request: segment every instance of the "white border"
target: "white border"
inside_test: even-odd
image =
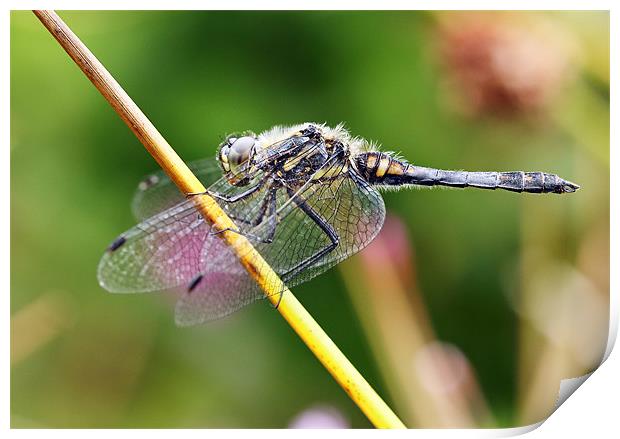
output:
[[[0,129],[3,140],[2,199],[8,212],[9,205],[10,145],[9,125],[10,103],[9,96],[10,86],[9,53],[10,9],[52,8],[57,9],[227,9],[368,9],[527,9],[534,10],[557,9],[584,10],[603,9],[611,11],[611,78],[618,78],[617,60],[618,22],[617,14],[610,1],[506,1],[499,4],[486,1],[459,2],[455,1],[415,2],[385,0],[378,3],[364,0],[352,1],[299,1],[292,3],[265,0],[258,2],[234,0],[206,4],[198,1],[178,0],[174,2],[113,0],[88,2],[87,6],[76,1],[43,1],[21,2],[10,0],[2,3],[7,6],[1,19],[1,39],[2,63],[0,68],[2,85],[2,117]],[[599,433],[603,437],[608,437],[620,431],[617,413],[618,391],[620,387],[620,357],[612,349],[618,331],[618,273],[612,270],[611,281],[611,314],[610,335],[605,363],[539,428],[530,434],[540,437],[573,436]],[[2,317],[6,320],[2,337],[2,343],[6,354],[2,363],[2,398],[0,399],[3,429],[8,429],[10,421],[10,399],[9,394],[10,370],[9,364],[10,314],[9,276],[10,272],[10,238],[9,215],[6,211],[1,217],[5,243],[0,262],[5,288],[2,303],[3,310]],[[520,434],[532,430],[535,426],[504,430],[417,430],[410,432],[390,432],[389,434],[414,434],[418,437],[494,437]],[[618,250],[618,184],[611,187],[611,267],[619,267]],[[612,80],[611,91],[611,146],[611,167],[618,169],[616,104],[618,100],[617,88]],[[51,436],[65,437],[85,434],[78,430],[47,430],[43,431],[11,430],[10,434],[17,436],[44,433]],[[160,437],[170,434],[170,430],[117,430],[114,435],[144,435]],[[252,436],[271,437],[294,433],[286,430],[256,430],[251,432]],[[225,437],[240,434],[237,430],[211,430],[207,434]],[[198,430],[174,430],[175,434],[204,437],[205,432]],[[107,430],[88,430],[89,435],[106,437],[111,433]],[[339,431],[337,435],[350,434],[374,434],[368,431]],[[315,435],[310,431],[294,431],[298,435]]]

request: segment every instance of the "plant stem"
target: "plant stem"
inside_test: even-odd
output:
[[[315,321],[246,238],[240,234],[228,230],[218,234],[233,250],[243,265],[264,291],[268,299],[275,305],[280,313],[324,366],[377,428],[406,428],[403,424]],[[204,193],[206,190],[168,143],[106,69],[54,11],[33,11],[38,18],[112,106],[171,179],[183,193]],[[197,208],[207,221],[215,226],[217,230],[235,229],[235,225],[213,199],[206,194],[194,197]],[[279,291],[284,291],[280,299]]]

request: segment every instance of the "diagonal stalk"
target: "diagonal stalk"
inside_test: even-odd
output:
[[[399,419],[349,361],[301,304],[282,282],[279,277],[245,237],[237,233],[226,231],[218,234],[234,251],[242,264],[263,290],[268,298],[277,308],[280,313],[319,360],[373,424],[376,428],[406,428]],[[171,179],[183,193],[204,193],[206,189],[199,181],[149,120],[99,61],[54,11],[36,10],[35,14],[115,110]],[[197,208],[207,221],[211,223],[219,230],[234,229],[234,223],[208,194],[195,197]],[[279,291],[284,291],[280,300]]]

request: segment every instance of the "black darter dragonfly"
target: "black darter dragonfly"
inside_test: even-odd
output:
[[[342,125],[332,128],[319,124],[308,123],[291,127],[276,127],[259,135],[248,132],[229,136],[219,148],[216,160],[210,159],[195,162],[189,166],[237,226],[236,232],[246,236],[267,262],[289,287],[309,280],[367,246],[381,229],[385,215],[384,201],[377,190],[414,185],[431,186],[470,187],[536,193],[571,193],[580,187],[553,174],[538,172],[473,172],[440,170],[412,165],[392,153],[382,152],[361,138],[351,137]],[[191,325],[222,317],[265,295],[212,225],[206,222],[196,208],[192,194],[184,197],[161,171],[140,182],[133,204],[133,211],[140,223],[117,238],[108,248],[99,265],[98,276],[100,284],[109,291],[122,293],[174,290],[180,294],[176,310],[177,324]]]

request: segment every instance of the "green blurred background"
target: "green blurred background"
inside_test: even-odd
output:
[[[390,218],[373,248],[293,291],[348,357],[410,427],[500,427],[524,425],[540,420],[552,411],[560,379],[584,374],[598,365],[606,344],[609,298],[609,14],[604,12],[470,13],[394,12],[135,12],[61,12],[61,16],[109,70],[186,161],[212,156],[225,133],[249,129],[258,132],[274,125],[310,121],[346,124],[353,134],[374,140],[420,165],[469,170],[545,170],[581,184],[583,190],[569,196],[519,194],[469,190],[406,190],[384,194]],[[175,327],[172,304],[162,295],[109,295],[97,285],[96,266],[109,241],[135,223],[128,208],[137,182],[157,164],[31,12],[11,13],[11,401],[12,427],[281,427],[309,425],[371,427],[368,421],[268,303],[255,304],[219,322],[189,329]]]

